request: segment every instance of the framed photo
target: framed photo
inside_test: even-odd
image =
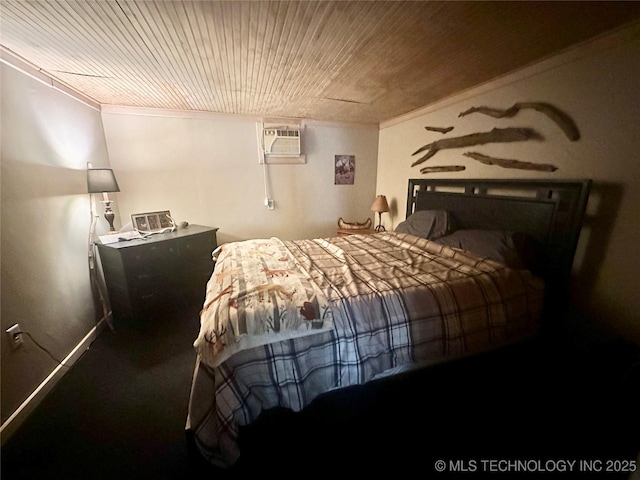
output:
[[[335,173],[335,185],[350,185],[354,184],[355,174],[355,155],[335,155],[334,171]]]
[[[171,216],[170,211],[164,211],[152,212],[135,214],[131,215],[133,227],[140,232],[145,233],[158,233],[175,230],[175,223]]]

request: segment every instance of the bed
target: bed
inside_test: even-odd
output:
[[[543,318],[561,302],[568,283],[591,184],[590,180],[537,180],[409,179],[406,218],[393,231],[336,237],[285,241],[272,237],[225,244],[215,252],[216,266],[207,286],[201,317],[201,330],[194,344],[197,352],[186,429],[199,454],[213,465],[225,468],[235,465],[241,453],[238,442],[240,428],[257,420],[263,412],[276,408],[299,412],[319,396],[354,385],[360,385],[387,376],[501,348],[537,336]]]

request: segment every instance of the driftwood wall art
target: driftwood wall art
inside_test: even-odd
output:
[[[431,158],[440,150],[461,148],[490,143],[515,142],[530,140],[541,140],[542,136],[531,128],[495,128],[490,131],[443,139],[425,145],[414,152],[411,156],[426,152],[422,157],[412,163],[412,167],[420,164]],[[552,105],[542,102],[519,102],[506,109],[500,109],[483,106],[477,107],[472,107],[457,116],[462,117],[474,113],[479,113],[495,118],[511,118],[517,115],[522,109],[531,109],[543,114],[559,126],[569,140],[576,141],[580,138],[579,130],[571,118],[561,110]],[[557,170],[556,166],[549,164],[543,164],[512,159],[496,158],[476,152],[466,152],[462,154],[484,164],[506,168],[553,172]],[[433,173],[462,171],[466,168],[460,164],[450,166],[433,166],[420,168],[420,172],[424,174]],[[453,130],[454,126],[443,128],[443,127],[425,126],[426,130],[445,134]]]
[[[490,131],[443,139],[428,144],[415,151],[412,156],[427,150],[426,154],[414,162],[411,166],[420,164],[432,157],[440,150],[445,149],[461,148],[489,143],[508,142],[515,142],[542,138],[536,131],[530,128],[505,128],[503,129],[495,128]]]
[[[440,127],[428,126],[423,127],[428,131],[432,131],[441,133],[445,134],[453,130],[454,128],[453,126],[447,127]]]
[[[487,156],[476,152],[465,152],[463,155],[487,165],[494,165],[507,168],[553,172],[557,170],[556,166],[548,164],[541,164],[509,159],[504,159]]]
[[[515,116],[521,109],[532,109],[544,114],[558,125],[570,141],[576,141],[580,138],[580,134],[573,120],[566,114],[552,105],[540,102],[520,102],[507,109],[502,110],[488,107],[473,107],[459,114],[459,118],[472,113],[479,113],[490,116],[494,118],[510,118]]]
[[[424,174],[431,173],[454,172],[462,171],[466,169],[466,167],[461,165],[453,165],[449,166],[441,166],[425,167],[421,168],[420,172]]]

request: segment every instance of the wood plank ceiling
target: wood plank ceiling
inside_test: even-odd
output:
[[[556,2],[318,1],[188,1],[112,0],[104,1],[2,0],[0,40],[2,48],[30,63],[61,82],[102,104],[165,109],[231,113],[258,116],[309,118],[352,122],[379,123],[422,107],[552,55],[568,47],[640,18],[640,2]]]

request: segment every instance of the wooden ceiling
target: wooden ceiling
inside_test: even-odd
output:
[[[263,1],[37,0],[1,0],[0,43],[4,49],[22,58],[58,81],[103,104],[123,106],[245,114],[255,116],[310,118],[321,120],[378,123],[422,107],[515,70],[640,18],[640,2],[592,2],[358,1]]]

